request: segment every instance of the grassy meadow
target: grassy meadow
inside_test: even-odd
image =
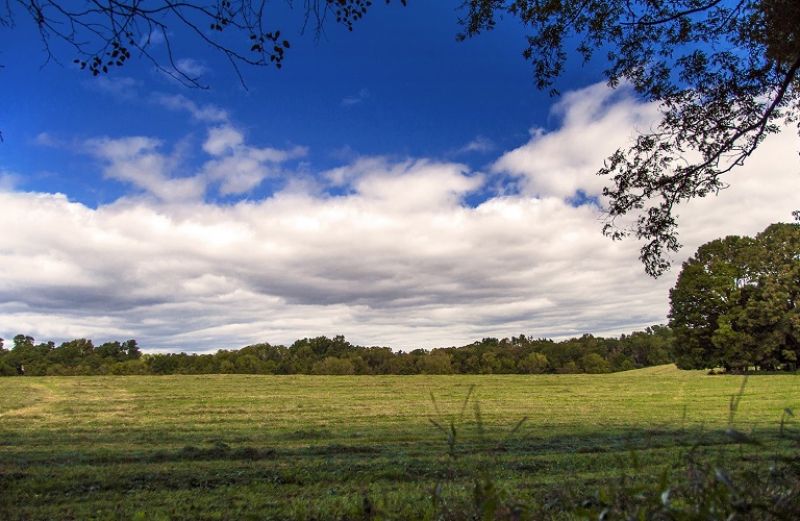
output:
[[[566,494],[590,494],[598,486],[629,472],[647,480],[669,468],[678,471],[680,456],[699,442],[710,456],[755,462],[786,450],[776,436],[784,407],[800,408],[800,375],[750,376],[734,419],[738,430],[756,433],[765,443],[760,446],[738,446],[720,432],[728,426],[730,398],[740,389],[742,377],[715,376],[663,366],[608,375],[312,376],[255,376],[235,375],[96,377],[25,377],[0,379],[0,519],[275,519],[432,518],[436,501],[468,501],[472,476],[477,471],[490,474],[504,495],[541,508],[556,504]],[[431,420],[447,429],[452,420],[457,435],[451,441]]]

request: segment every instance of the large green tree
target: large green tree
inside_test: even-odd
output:
[[[800,261],[800,225],[771,225],[756,237],[755,268],[750,288],[749,298],[736,325],[741,331],[748,331],[749,349],[759,354],[758,362],[761,367],[772,369],[781,367],[796,368],[800,351]]]
[[[755,238],[732,236],[710,242],[700,247],[695,255],[684,264],[675,287],[670,293],[670,323],[675,336],[675,349],[678,365],[683,368],[700,368],[723,367],[729,370],[746,370],[753,367],[767,370],[796,369],[800,347],[800,232],[800,224],[773,224]]]

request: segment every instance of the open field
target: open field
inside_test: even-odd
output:
[[[734,421],[741,431],[755,430],[767,443],[760,448],[734,447],[718,431],[728,424],[730,397],[738,392],[742,377],[712,376],[660,367],[610,375],[482,376],[268,376],[54,377],[0,378],[0,519],[320,519],[353,518],[365,509],[365,501],[385,517],[423,518],[432,512],[431,493],[437,483],[444,483],[442,495],[463,496],[472,468],[490,471],[500,486],[515,497],[540,504],[568,484],[579,493],[619,475],[636,448],[642,475],[657,475],[700,438],[709,452],[723,449],[749,461],[783,451],[774,438],[784,407],[800,408],[800,375],[750,376]],[[444,424],[456,417],[457,439],[451,458],[445,435],[432,425],[431,418]],[[461,421],[457,418],[472,385],[475,390]],[[475,402],[479,404],[482,431],[476,423]],[[507,437],[516,423],[527,417],[519,429]]]

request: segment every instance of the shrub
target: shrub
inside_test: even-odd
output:
[[[539,374],[544,373],[551,367],[546,354],[534,352],[521,359],[520,366],[523,372],[530,374]]]
[[[312,369],[312,374],[323,375],[351,375],[355,373],[355,369],[353,364],[350,360],[334,357],[327,357],[313,364]]]

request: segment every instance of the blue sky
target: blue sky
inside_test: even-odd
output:
[[[24,333],[47,339],[136,337],[146,349],[201,351],[262,341],[287,342],[302,336],[343,334],[358,343],[406,348],[461,344],[486,336],[532,335],[558,337],[587,333],[614,334],[666,321],[668,291],[682,261],[704,242],[726,234],[753,234],[775,221],[788,220],[796,204],[798,162],[795,132],[774,137],[731,179],[732,189],[680,209],[683,248],[672,273],[657,281],[644,276],[635,241],[613,243],[600,235],[603,179],[593,175],[607,155],[658,121],[658,107],[636,99],[629,90],[605,87],[597,63],[582,68],[576,58],[557,85],[564,95],[555,98],[534,89],[530,67],[521,57],[525,32],[514,20],[504,20],[494,32],[456,43],[458,2],[411,2],[407,8],[377,3],[352,33],[330,23],[318,42],[311,31],[300,35],[300,13],[278,12],[280,27],[292,43],[283,68],[243,69],[246,90],[223,58],[175,30],[175,57],[210,88],[187,89],[140,59],[99,79],[75,69],[69,49],[53,47],[62,64],[46,61],[34,27],[19,16],[17,28],[0,30],[1,128],[5,139],[0,154],[0,337]]]
[[[43,149],[35,138],[43,132],[59,142],[102,136],[157,135],[168,146],[182,140],[199,139],[204,127],[183,110],[168,111],[157,99],[169,96],[182,96],[201,106],[210,104],[225,110],[250,141],[278,147],[301,145],[310,149],[303,161],[318,171],[331,168],[352,157],[363,155],[457,159],[480,169],[492,158],[487,153],[525,143],[530,126],[549,127],[550,96],[533,88],[531,70],[521,56],[524,33],[518,23],[503,23],[497,30],[467,42],[455,42],[458,31],[456,2],[411,3],[409,7],[376,5],[352,33],[337,24],[329,24],[318,42],[310,28],[302,35],[300,13],[285,16],[282,33],[293,42],[282,70],[272,68],[244,69],[246,91],[225,59],[197,40],[176,36],[176,58],[193,62],[209,90],[188,89],[155,71],[148,62],[135,61],[105,77],[95,80],[72,64],[72,53],[61,45],[56,51],[62,65],[52,62],[42,68],[45,56],[31,23],[18,17],[18,31],[3,31],[4,98],[15,100],[4,112],[7,163],[19,169],[43,172],[41,179],[26,179],[26,188],[60,190],[87,204],[106,203],[124,193],[125,186],[97,186],[98,169],[87,171],[85,160],[68,147]],[[563,81],[568,89],[597,82],[597,70],[578,70]],[[53,163],[61,165],[59,176],[46,176]],[[271,187],[264,185],[253,196],[264,196]]]

